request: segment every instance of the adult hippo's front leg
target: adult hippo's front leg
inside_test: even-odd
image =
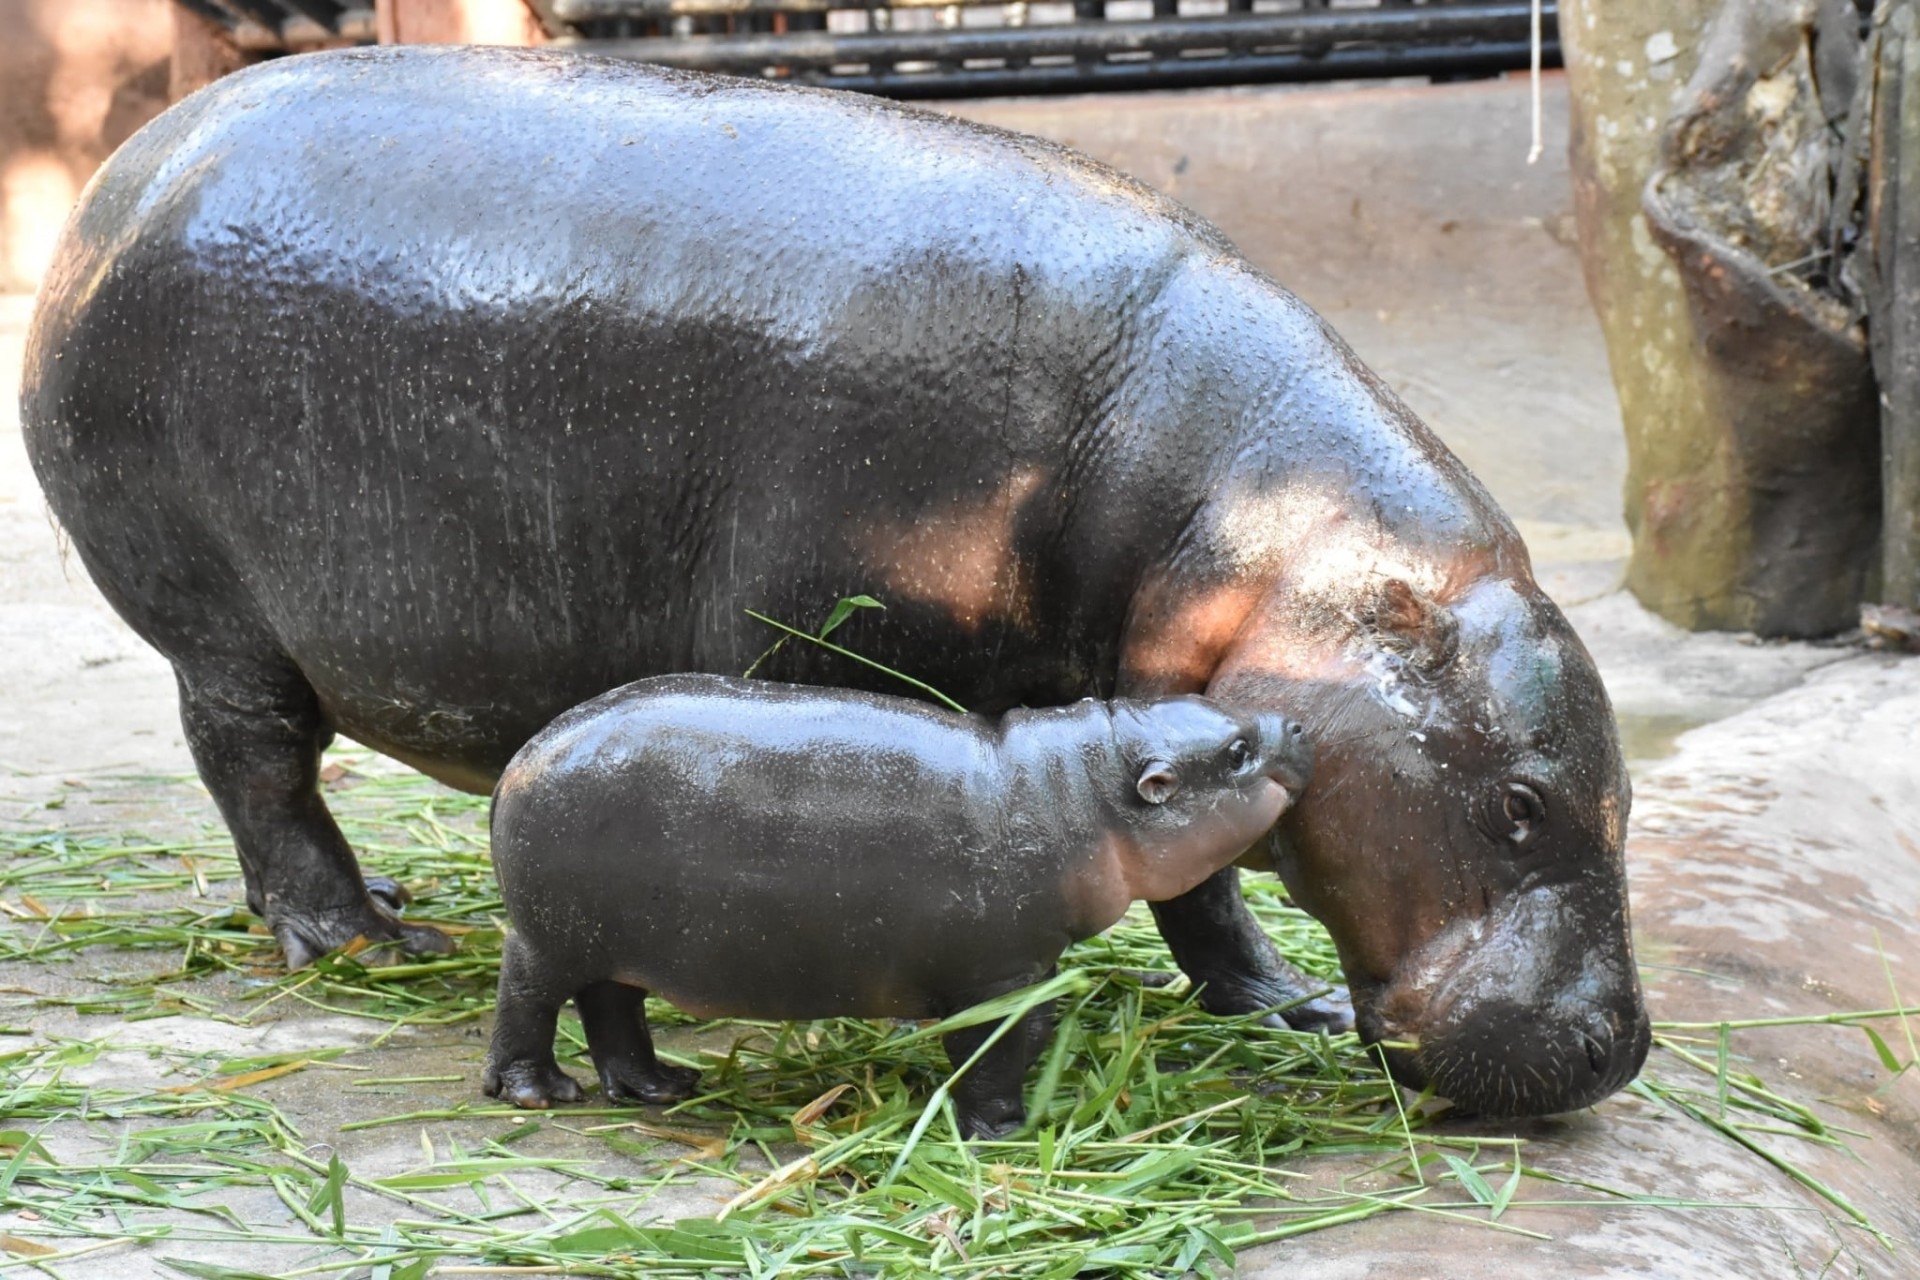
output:
[[[1230,866],[1181,897],[1150,904],[1157,924],[1177,964],[1200,989],[1200,1001],[1211,1013],[1237,1015],[1272,1009],[1279,1011],[1267,1019],[1271,1025],[1337,1033],[1354,1029],[1353,1010],[1345,987],[1308,976],[1281,956],[1246,905],[1239,888],[1239,869]]]

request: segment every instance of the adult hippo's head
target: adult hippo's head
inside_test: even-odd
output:
[[[1399,577],[1371,583],[1349,640],[1353,677],[1309,691],[1329,784],[1310,792],[1298,822],[1275,829],[1272,862],[1300,904],[1324,921],[1339,944],[1362,1036],[1415,1045],[1388,1053],[1395,1075],[1476,1111],[1506,1115],[1541,1114],[1588,1105],[1632,1079],[1648,1052],[1649,1030],[1630,944],[1623,849],[1630,790],[1609,705],[1593,662],[1559,610],[1529,582],[1483,578],[1445,606]]]
[[[1316,777],[1298,803],[1242,862],[1278,871],[1296,902],[1324,923],[1337,946],[1352,994],[1355,1025],[1365,1039],[1405,1045],[1386,1054],[1394,1076],[1478,1113],[1514,1116],[1576,1110],[1623,1086],[1641,1067],[1650,1030],[1631,949],[1623,845],[1631,794],[1612,711],[1595,665],[1564,616],[1534,582],[1525,544],[1482,487],[1378,382],[1361,372],[1334,386],[1325,415],[1366,444],[1332,465],[1273,431],[1242,450],[1189,523],[1180,546],[1134,603],[1123,677],[1138,689],[1197,688],[1240,705],[1272,708],[1301,721],[1317,745]]]
[[[1614,718],[1596,666],[1565,617],[1535,583],[1526,545],[1490,494],[1410,409],[1310,312],[1255,272],[1209,274],[1206,293],[1161,326],[1161,408],[1226,438],[1171,550],[1151,568],[1130,610],[1121,674],[1128,691],[1197,688],[1241,706],[1270,708],[1301,721],[1317,746],[1315,781],[1245,864],[1271,864],[1298,903],[1326,925],[1342,959],[1361,1036],[1408,1046],[1387,1052],[1395,1076],[1479,1113],[1519,1116],[1579,1109],[1627,1083],[1642,1065],[1651,1037],[1631,948],[1623,849],[1630,794]]]
[[[1630,792],[1611,709],[1593,661],[1561,613],[1525,574],[1385,571],[1374,561],[1351,582],[1284,581],[1220,665],[1210,687],[1219,695],[1279,702],[1303,720],[1319,745],[1318,780],[1269,838],[1268,855],[1296,901],[1326,925],[1340,950],[1362,1038],[1410,1045],[1387,1054],[1394,1076],[1479,1113],[1513,1116],[1559,1112],[1588,1105],[1630,1081],[1646,1057],[1650,1032],[1631,949],[1623,847]]]

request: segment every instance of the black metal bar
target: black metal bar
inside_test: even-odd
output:
[[[338,32],[338,22],[345,6],[332,0],[278,0],[278,7],[305,17],[330,31]]]
[[[208,21],[230,30],[237,26],[240,20],[238,16],[211,0],[176,0],[182,7]]]
[[[1007,0],[547,0],[556,19],[575,24],[623,19],[654,19],[684,14],[822,10],[826,9],[929,8],[1001,5]],[[1439,14],[1448,15],[1446,21],[1471,20],[1471,15],[1508,10],[1512,4],[1477,0],[1441,0],[1437,3],[1417,5],[1390,1],[1375,6],[1330,10],[1323,5],[1304,5],[1295,11],[1260,16],[1276,19],[1307,17],[1322,21],[1365,20],[1384,14],[1413,19]],[[1077,19],[1098,21],[1104,17],[1103,0],[1073,0]],[[1176,0],[1152,0],[1156,17],[1173,18]],[[1251,12],[1251,0],[1230,0],[1229,11]]]
[[[575,24],[623,19],[655,19],[688,14],[707,14],[823,10],[833,7],[877,7],[883,0],[869,4],[862,0],[849,0],[836,4],[826,0],[549,0],[554,16],[561,21]],[[960,3],[982,3],[986,0],[951,0]]]
[[[269,0],[221,0],[225,7],[236,11],[278,34],[287,16],[286,10]]]
[[[1514,3],[1466,9],[1340,10],[1204,18],[906,32],[709,37],[664,41],[594,41],[594,52],[691,69],[736,72],[771,67],[824,71],[839,64],[890,65],[906,61],[954,62],[1063,56],[1087,60],[1122,54],[1177,55],[1186,50],[1220,50],[1234,54],[1255,54],[1302,46],[1324,49],[1343,44],[1421,46],[1424,53],[1454,42],[1526,46],[1530,6]],[[1378,49],[1368,51],[1377,62],[1382,55]]]
[[[802,72],[783,78],[793,83],[894,97],[929,99],[985,96],[1063,94],[1427,75],[1490,75],[1527,66],[1531,45],[1511,42],[1458,48],[1372,49],[1334,50],[1321,57],[1284,54],[969,69],[943,68],[919,72],[888,71],[838,75]],[[1560,66],[1558,45],[1544,46],[1544,66]]]

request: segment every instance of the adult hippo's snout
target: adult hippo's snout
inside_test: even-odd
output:
[[[1394,1078],[1413,1088],[1431,1087],[1464,1111],[1499,1116],[1525,1116],[1567,1111],[1591,1105],[1634,1078],[1650,1049],[1650,1027],[1629,944],[1624,914],[1593,910],[1581,900],[1591,885],[1545,887],[1518,894],[1488,920],[1462,921],[1406,963],[1393,983],[1354,989],[1357,1025],[1365,1040],[1414,1045],[1385,1051]]]

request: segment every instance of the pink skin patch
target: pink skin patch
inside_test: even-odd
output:
[[[1134,900],[1162,901],[1182,895],[1234,862],[1268,832],[1295,799],[1288,789],[1272,778],[1260,778],[1244,789],[1226,794],[1212,809],[1157,840],[1143,840],[1118,832],[1107,835],[1100,850],[1074,873],[1065,887],[1076,937],[1090,937],[1116,924]]]

